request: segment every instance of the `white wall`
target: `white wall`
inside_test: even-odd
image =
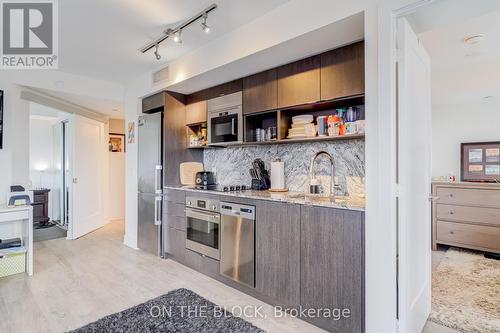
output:
[[[29,176],[33,188],[51,188],[52,184],[51,180],[55,166],[53,164],[54,153],[53,148],[53,125],[57,122],[57,118],[34,116],[30,116],[30,135],[29,139],[30,145],[29,150],[30,159]]]
[[[29,186],[29,103],[19,98],[21,88],[13,83],[0,70],[0,90],[4,90],[4,126],[3,147],[0,151],[0,205],[6,203],[9,186],[15,184],[19,184],[25,187]]]
[[[108,152],[109,160],[109,190],[108,213],[109,220],[125,219],[125,152]],[[109,119],[109,133],[116,133],[123,134],[125,133],[124,120],[120,119]]]
[[[0,70],[0,90],[4,90],[4,149],[0,149],[0,204],[5,203],[10,184],[20,184],[28,188],[29,182],[29,102],[20,98],[22,86],[40,88],[98,98],[123,101],[124,87],[120,84],[95,79],[54,70]]]
[[[433,160],[432,164],[433,168],[433,177],[446,176],[450,173],[455,174],[458,180],[460,177],[460,144],[466,142],[500,141],[500,103],[493,98],[492,99],[479,101],[475,103],[456,105],[442,105],[433,107]]]

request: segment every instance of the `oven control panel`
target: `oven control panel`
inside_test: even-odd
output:
[[[188,196],[187,198],[186,196],[186,207],[194,208],[208,211],[219,212],[220,204],[218,200],[209,199],[205,198],[193,197]]]

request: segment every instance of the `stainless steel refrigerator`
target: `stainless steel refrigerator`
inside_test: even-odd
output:
[[[163,160],[162,156],[163,152],[162,146],[163,140],[163,111],[151,114],[146,114],[139,117],[138,124],[138,247],[141,249],[162,257],[164,253],[163,249],[162,230],[162,202],[163,182],[162,178]]]

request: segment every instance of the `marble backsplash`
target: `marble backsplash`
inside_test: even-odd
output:
[[[364,140],[344,140],[346,141],[303,143],[275,144],[240,147],[231,147],[219,149],[205,149],[204,154],[204,166],[206,171],[215,171],[218,185],[232,185],[245,184],[250,185],[251,181],[249,170],[254,159],[261,158],[265,163],[266,169],[270,171],[270,163],[280,158],[285,164],[285,175],[287,188],[291,191],[303,192],[308,190],[309,184],[309,172],[310,162],[315,153],[321,150],[329,152],[334,158],[336,170],[336,184],[340,185],[340,190],[335,191],[337,195],[355,195],[364,194],[365,160],[365,147]],[[326,191],[328,193],[330,177],[330,163],[325,157],[319,157],[315,168],[317,177]]]

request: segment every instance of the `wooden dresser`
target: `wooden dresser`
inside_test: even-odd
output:
[[[48,211],[48,207],[49,195],[50,189],[38,189],[33,191],[33,204],[32,202],[33,210],[33,223],[40,223],[44,224],[50,221]]]
[[[433,183],[432,190],[435,199],[432,205],[432,247],[435,251],[438,244],[442,244],[496,253],[500,253],[500,184],[478,183],[459,182],[457,183]]]

